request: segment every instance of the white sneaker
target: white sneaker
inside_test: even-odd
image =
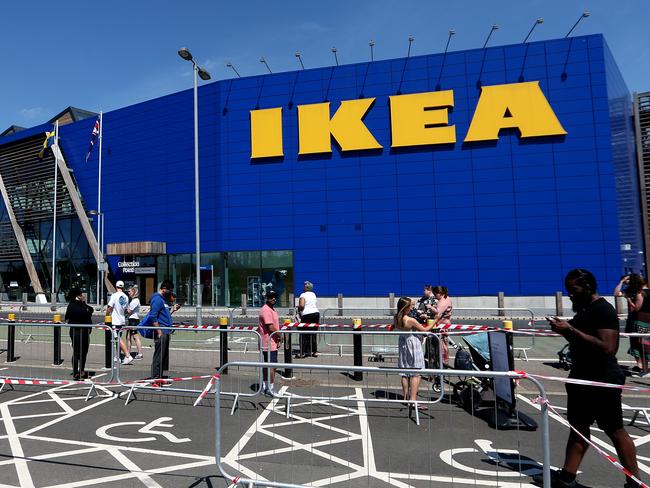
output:
[[[130,355],[127,356],[125,356],[121,363],[123,365],[127,365],[133,362],[134,358]]]
[[[143,359],[143,355],[140,353],[136,354],[136,355],[134,359],[137,360],[141,360]]]

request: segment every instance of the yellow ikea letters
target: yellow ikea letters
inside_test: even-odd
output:
[[[453,91],[430,92],[404,95],[390,96],[392,147],[402,147],[450,143],[456,143],[455,125],[448,126],[448,109],[453,107]]]
[[[517,128],[521,138],[565,135],[566,133],[539,86],[539,82],[526,82],[483,87],[477,106],[464,142],[498,140],[500,129]],[[363,118],[375,102],[375,98],[343,101],[330,119],[330,102],[298,106],[298,138],[300,155],[331,153],[331,137],[335,139],[342,151],[382,149],[380,145],[364,123]],[[452,144],[456,142],[456,126],[449,124],[448,115],[454,104],[453,90],[390,96],[391,132],[391,147],[397,148],[427,145]],[[250,111],[251,137],[251,159],[283,156],[282,127],[282,107]]]
[[[331,152],[330,133],[340,145],[342,151],[376,149],[382,148],[361,120],[374,102],[375,98],[342,101],[340,106],[330,121],[330,102],[298,106],[299,142],[299,155]]]
[[[250,113],[251,137],[251,158],[258,158],[283,156],[282,123],[282,107],[259,110],[252,110]]]
[[[538,81],[528,82],[483,87],[465,142],[493,140],[497,140],[501,128],[518,128],[522,138],[558,135],[567,135],[541,90]]]

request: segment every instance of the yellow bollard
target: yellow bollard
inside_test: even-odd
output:
[[[221,316],[219,319],[219,324],[223,326],[224,325],[228,325],[228,317],[226,316]]]
[[[53,318],[53,322],[56,323],[61,323],[61,315],[59,314],[54,314]]]
[[[361,327],[362,323],[361,318],[353,318],[353,326],[354,328],[358,328]]]
[[[513,330],[513,322],[510,320],[504,320],[502,323],[504,329],[509,330]]]
[[[16,322],[15,321],[16,318],[15,313],[9,313],[8,316],[8,320],[12,322]]]
[[[435,319],[427,319],[427,326],[433,326],[435,321],[433,320]]]
[[[292,321],[289,317],[285,317],[283,323],[284,326],[286,326],[292,323]]]
[[[112,325],[112,316],[110,315],[105,315],[104,320],[105,325]]]

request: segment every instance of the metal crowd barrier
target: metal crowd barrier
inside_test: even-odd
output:
[[[119,338],[132,327],[126,326],[118,328],[103,324],[80,324],[48,323],[28,324],[17,322],[0,321],[0,333],[7,338],[7,367],[0,377],[1,385],[24,384],[46,386],[54,384],[78,384],[87,385],[93,390],[96,385],[110,388],[121,387],[128,393],[126,403],[130,401],[138,390],[160,391],[161,387],[153,386],[157,379],[149,379],[152,355],[143,361],[133,361],[134,367],[121,364]],[[174,332],[170,341],[170,371],[181,372],[174,378],[162,378],[165,392],[187,393],[198,394],[203,392],[202,387],[213,377],[215,368],[222,364],[214,348],[192,348],[182,341],[180,347],[174,348],[174,339],[181,335],[194,336],[194,331],[200,334],[223,332],[218,326],[196,327],[179,325],[171,328]],[[85,370],[94,374],[89,380],[76,381],[72,378],[70,358],[72,354],[71,342],[66,332],[70,327],[91,328],[89,349]],[[21,326],[32,327],[36,330],[50,330],[50,336],[58,336],[58,340],[44,341],[16,342],[10,332]],[[262,360],[261,336],[251,327],[231,327],[224,330],[230,335],[254,336],[257,344],[249,354],[255,354],[254,359]],[[261,375],[252,391],[230,392],[237,402],[239,398],[256,396],[261,392],[262,382]],[[153,340],[142,338],[145,353],[153,352]],[[176,386],[181,382],[191,383],[191,388]],[[227,347],[227,340],[221,343]],[[65,364],[62,355],[66,357]]]
[[[483,321],[524,320],[527,327],[535,328],[537,319],[533,310],[527,308],[499,307],[484,307],[480,308],[460,307],[454,307],[455,320],[472,321]],[[339,323],[346,323],[350,318],[388,320],[392,320],[395,310],[388,308],[374,308],[335,309],[329,308],[321,311],[321,323],[335,320]],[[535,346],[535,335],[525,339],[521,338],[519,344],[515,345],[515,350],[525,358],[528,351]],[[339,356],[343,356],[343,348],[353,347],[351,343],[338,343],[328,342],[327,337],[321,338],[326,346],[338,348]],[[459,311],[470,312],[467,316]]]
[[[539,393],[540,428],[542,451],[542,472],[545,487],[550,487],[550,446],[548,414],[545,389],[540,381],[517,372],[494,372],[430,369],[419,370],[354,366],[343,366],[308,364],[296,364],[292,367],[301,370],[311,370],[330,373],[360,373],[369,375],[394,376],[404,374],[416,374],[436,376],[449,375],[464,377],[473,377],[497,379],[502,378],[521,381],[525,379],[531,381]],[[239,469],[245,468],[243,473],[249,473],[248,476],[230,473],[224,465],[222,413],[222,378],[219,373],[215,378],[215,457],[217,466],[220,472],[231,486],[299,488],[306,485],[268,479],[269,475],[254,477],[256,473],[235,460],[226,461],[232,464],[236,463]],[[268,368],[280,368],[285,365],[281,363],[253,362],[243,362],[235,361],[222,365],[219,371],[232,367],[261,369]],[[364,397],[347,395],[342,397],[327,397],[332,404],[364,404],[372,400]],[[438,479],[430,472],[429,475],[417,475],[416,480],[434,482]],[[323,406],[323,397],[311,397],[304,395],[298,398],[315,400],[316,405]],[[500,463],[500,455],[497,449],[495,458],[491,456],[490,461]],[[430,430],[435,430],[436,417],[432,416]],[[300,424],[305,423],[304,413],[296,422]],[[311,450],[310,444],[301,445],[302,449]],[[416,415],[418,411],[417,405],[421,403],[418,399],[414,404]],[[289,477],[290,473],[284,468],[281,472]],[[243,440],[247,442],[249,438],[245,433]],[[319,484],[327,479],[333,481],[331,477],[320,480]],[[257,420],[253,425],[258,432]],[[520,460],[520,467],[527,463]],[[327,440],[318,444],[327,445]],[[366,476],[371,476],[369,467]],[[232,419],[227,426],[234,425]],[[391,404],[390,399],[382,401]],[[366,418],[363,425],[369,425]],[[290,426],[292,421],[283,423]],[[368,463],[374,465],[374,459]],[[407,480],[411,477],[404,476]],[[286,408],[288,413],[289,404]]]
[[[471,307],[454,307],[453,311],[456,317],[462,317],[463,320],[476,320],[499,321],[508,320],[512,321],[523,320],[527,321],[527,326],[531,328],[536,328],[536,316],[534,311],[528,308],[504,307],[481,307],[477,308]],[[530,342],[526,341],[520,342],[520,344],[515,346],[515,350],[525,357],[527,357],[527,351],[535,347],[535,337],[533,334],[530,338]],[[473,318],[474,312],[477,312],[477,317]],[[526,316],[515,315],[518,312]],[[486,311],[493,315],[485,315]],[[471,311],[470,315],[463,314]]]
[[[435,365],[440,371],[444,368],[442,339],[439,335],[428,332],[392,331],[385,329],[364,330],[360,328],[337,330],[329,330],[327,324],[321,324],[317,327],[306,327],[300,328],[290,327],[274,332],[269,336],[267,352],[270,353],[271,342],[277,337],[297,335],[309,335],[318,332],[327,336],[351,336],[356,345],[353,360],[354,367],[363,366],[363,358],[362,347],[364,339],[383,337],[393,340],[393,345],[389,346],[395,348],[395,355],[398,354],[398,339],[400,335],[414,335],[420,338],[422,342],[428,341],[434,344],[428,348],[423,344],[423,349],[428,365]],[[284,348],[284,364],[285,377],[293,377],[293,364],[291,352]],[[444,398],[444,387],[437,390],[439,397],[429,403],[438,403]],[[445,383],[442,375],[431,379],[439,385]],[[362,373],[356,372],[353,378],[356,382],[362,380]],[[292,399],[287,396],[287,413]],[[285,340],[280,342],[291,345],[291,343]],[[427,358],[427,349],[430,353]],[[325,401],[329,398],[320,398]]]

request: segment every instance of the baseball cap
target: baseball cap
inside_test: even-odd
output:
[[[122,280],[118,280],[116,283],[116,287],[118,288],[122,288],[123,289],[125,285],[123,281]]]
[[[272,298],[277,298],[277,293],[273,290],[268,290],[265,295],[267,300],[271,299]]]

